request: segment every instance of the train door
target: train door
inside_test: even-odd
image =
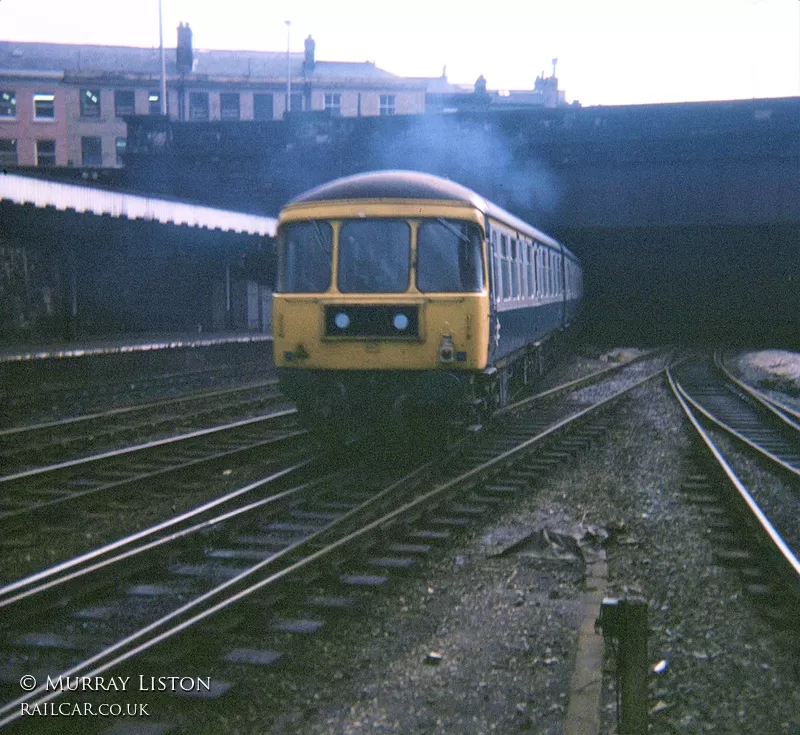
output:
[[[499,350],[500,327],[497,306],[502,293],[502,269],[499,256],[498,232],[490,227],[487,220],[486,227],[486,240],[487,260],[489,267],[489,275],[490,287],[489,291],[490,305],[489,313],[490,325],[490,342],[489,347],[490,361],[494,362]]]
[[[568,323],[567,309],[568,290],[567,271],[567,265],[564,247],[559,245],[558,254],[558,261],[559,265],[558,280],[560,291],[560,307],[561,309],[560,322],[563,328]]]

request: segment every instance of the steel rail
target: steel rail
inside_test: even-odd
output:
[[[108,544],[39,572],[6,585],[0,588],[0,608],[17,600],[17,597],[5,599],[10,593],[81,565],[143,538],[176,525],[205,511],[227,502],[245,493],[262,485],[266,482],[284,475],[285,470],[270,477],[256,482],[205,504],[174,518],[132,535]],[[565,391],[583,384],[583,379],[577,379],[556,387],[540,395],[552,394]],[[634,360],[586,377],[594,378],[630,365]],[[247,450],[233,450],[218,456],[225,456]],[[167,468],[156,473],[172,471],[176,468]],[[302,463],[289,470],[305,466],[306,463]],[[376,496],[376,500],[386,494],[382,493]],[[189,465],[206,460],[195,460]],[[47,584],[51,587],[60,582]],[[273,441],[259,443],[259,446]],[[523,400],[519,406],[528,402]]]
[[[69,560],[9,584],[0,588],[0,608],[13,601],[2,599],[10,593],[85,563],[130,543],[172,526],[206,510],[217,506],[265,483],[261,480],[233,492],[174,518],[133,535],[108,544]],[[581,385],[584,379],[577,379],[551,389],[547,394],[562,392]],[[629,365],[634,361],[610,368],[599,372],[605,374],[616,371]],[[233,450],[220,456],[224,456],[246,450]],[[175,468],[167,468],[156,473],[171,471]],[[378,500],[386,494],[380,493],[374,499]],[[598,373],[594,373],[588,378],[597,378]],[[189,465],[205,460],[195,460]],[[278,477],[282,475],[283,471],[273,476]],[[528,402],[523,400],[520,405]],[[302,462],[298,467],[303,466]]]
[[[546,438],[562,431],[565,427],[601,410],[664,372],[666,368],[660,369],[602,401],[575,413],[502,454],[416,497],[409,502],[341,536],[263,579],[256,581],[182,620],[180,618],[272,564],[323,538],[363,512],[363,506],[352,510],[313,533],[194,599],[184,605],[66,671],[61,676],[96,676],[221,611],[238,601],[330,555],[342,547],[395,524],[402,518],[429,506],[443,503],[448,493],[453,494],[480,476],[489,472],[500,465],[524,454]],[[37,697],[35,704],[43,704],[59,696],[60,692],[46,692],[46,686],[40,686],[0,708],[0,716]],[[389,496],[413,478],[417,480],[431,466],[430,462],[391,485],[369,500],[366,506]],[[0,726],[15,721],[19,713],[13,713],[0,720]],[[169,628],[156,633],[158,629],[170,624]],[[143,637],[156,634],[140,642]]]
[[[790,579],[796,584],[800,583],[800,562],[761,509],[746,487],[738,477],[720,449],[716,445],[691,408],[698,408],[696,403],[683,388],[668,368],[667,374],[670,385],[681,407],[692,425],[736,492],[736,498],[747,511],[745,517],[754,519],[762,536],[768,541],[768,548],[776,551],[782,562],[781,569],[790,574]]]
[[[401,486],[419,478],[434,465],[435,460],[431,460],[407,475],[394,482],[364,503],[330,522],[312,534],[296,541],[283,549],[206,592],[75,666],[59,676],[74,676],[84,669],[125,648],[144,636],[175,620],[241,582],[253,574],[310,544],[339,524],[344,523],[356,516],[366,507],[393,494]],[[297,565],[304,566],[306,557],[268,579],[234,594],[193,616],[134,648],[126,651],[113,660],[100,665],[95,671],[104,671],[150,648],[160,642],[205,619],[264,586],[282,578]],[[46,683],[0,708],[0,716],[4,715],[31,698],[47,691]],[[37,701],[42,704],[59,696],[62,692],[54,691]],[[0,720],[0,727],[12,722],[20,716],[18,712]],[[321,555],[327,555],[332,549],[326,547],[311,556],[315,559]]]
[[[307,435],[308,431],[302,428],[279,436],[252,442],[236,448],[185,461],[131,477],[113,481],[102,485],[71,493],[16,510],[0,513],[0,527],[25,521],[39,513],[49,512],[56,506],[83,499],[92,495],[151,480],[162,479],[168,475],[187,471],[205,464],[213,463],[225,459],[252,452],[257,449],[289,441]]]
[[[743,381],[733,375],[724,363],[719,353],[715,353],[715,363],[720,371],[724,374],[726,378],[772,413],[794,431],[800,432],[800,412]]]
[[[119,378],[111,380],[92,380],[92,387],[106,391],[110,389],[130,391],[131,383],[139,390],[142,386],[159,389],[179,387],[189,381],[199,379],[228,379],[227,373],[239,378],[243,369],[250,373],[264,373],[263,362],[250,360],[242,365],[209,367],[179,371],[157,375],[143,375],[126,379]],[[15,390],[13,396],[27,399],[34,398],[38,399],[43,395],[73,393],[81,387],[73,384],[45,385],[26,390]],[[0,398],[10,397],[11,393],[0,385]],[[78,357],[82,359],[92,358],[92,354],[78,356],[73,354],[72,358]],[[67,360],[71,357],[57,356],[56,360]],[[115,354],[123,354],[124,351]]]
[[[506,406],[495,412],[494,417],[499,417],[507,413],[518,409],[528,404],[533,403],[593,382],[615,372],[619,372],[633,364],[640,362],[657,355],[664,350],[654,349],[645,352],[631,360],[611,366],[549,389]]]
[[[86,465],[92,463],[124,456],[160,447],[239,428],[296,414],[296,409],[287,409],[269,414],[249,418],[223,425],[191,432],[118,449],[50,465],[31,469],[10,475],[0,477],[0,484],[62,471]]]
[[[91,420],[110,418],[131,413],[148,410],[191,401],[199,401],[222,396],[231,393],[258,389],[258,388],[277,385],[277,380],[273,379],[237,387],[197,393],[165,400],[115,408],[110,410],[77,416],[36,424],[18,426],[4,429],[0,429],[0,437],[8,436],[26,432],[38,431],[72,425]],[[281,395],[275,392],[275,396]]]
[[[183,527],[189,521],[195,520],[204,514],[239,499],[243,496],[310,466],[318,459],[312,457],[249,484],[174,517],[143,530],[117,540],[0,587],[0,609],[38,593],[47,590],[83,575],[206,528],[241,514],[291,496],[339,473],[315,480],[223,513],[190,526]],[[98,561],[103,557],[168,529],[170,534],[148,543]]]
[[[684,394],[695,410],[722,430],[785,471],[800,480],[800,466],[796,466],[786,461],[722,420],[711,412],[684,390]],[[770,408],[768,408],[770,415],[774,416],[775,412]]]

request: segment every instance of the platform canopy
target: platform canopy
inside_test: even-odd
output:
[[[9,201],[18,205],[30,205],[40,208],[52,208],[63,211],[73,211],[80,214],[104,215],[132,220],[143,220],[175,225],[273,237],[276,231],[277,219],[269,217],[221,209],[184,202],[110,191],[102,188],[51,181],[4,172],[0,177],[0,201]]]

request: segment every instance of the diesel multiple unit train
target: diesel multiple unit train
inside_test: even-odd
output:
[[[526,384],[541,371],[544,346],[566,330],[576,315],[582,295],[582,271],[576,256],[555,240],[460,184],[431,175],[407,171],[376,171],[339,179],[295,197],[280,212],[278,232],[278,277],[273,302],[274,357],[282,390],[294,401],[307,424],[345,429],[377,422],[426,419],[478,423],[507,402],[518,384]]]

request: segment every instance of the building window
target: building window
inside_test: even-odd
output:
[[[121,117],[135,114],[135,94],[133,90],[115,90],[115,113],[116,117]]]
[[[290,110],[292,112],[301,112],[303,109],[303,93],[291,93]]]
[[[52,166],[56,165],[56,144],[55,140],[36,140],[36,166]]]
[[[512,297],[511,274],[511,264],[509,250],[509,238],[505,235],[501,235],[500,239],[501,243],[501,248],[500,246],[502,265],[502,291],[503,299],[507,300]]]
[[[124,158],[126,150],[126,138],[122,137],[115,138],[116,161],[117,165],[121,166],[124,165]]]
[[[52,93],[35,93],[33,96],[34,110],[34,119],[49,119],[51,120],[55,118],[55,107],[54,103],[55,95]]]
[[[83,166],[102,166],[102,146],[100,137],[81,137],[82,163]]]
[[[208,93],[198,92],[191,92],[189,98],[189,119],[192,121],[209,121],[209,97]]]
[[[240,95],[237,93],[220,93],[220,114],[221,120],[240,120]]]
[[[341,116],[341,95],[337,93],[324,94],[324,109],[330,111],[331,115],[336,116]]]
[[[148,114],[153,115],[161,115],[160,97],[160,93],[157,91],[150,91],[148,94]]]
[[[100,91],[91,89],[82,89],[80,92],[80,113],[81,117],[92,118],[100,118],[101,114],[100,99]]]
[[[274,119],[274,102],[272,94],[263,94],[257,93],[253,95],[253,119],[261,121],[269,120],[270,121]]]
[[[0,90],[0,117],[16,117],[16,95],[15,91],[7,90]]]
[[[382,116],[395,115],[395,95],[380,95],[380,115]]]
[[[0,166],[13,166],[18,165],[17,140],[15,139],[0,139]]]

